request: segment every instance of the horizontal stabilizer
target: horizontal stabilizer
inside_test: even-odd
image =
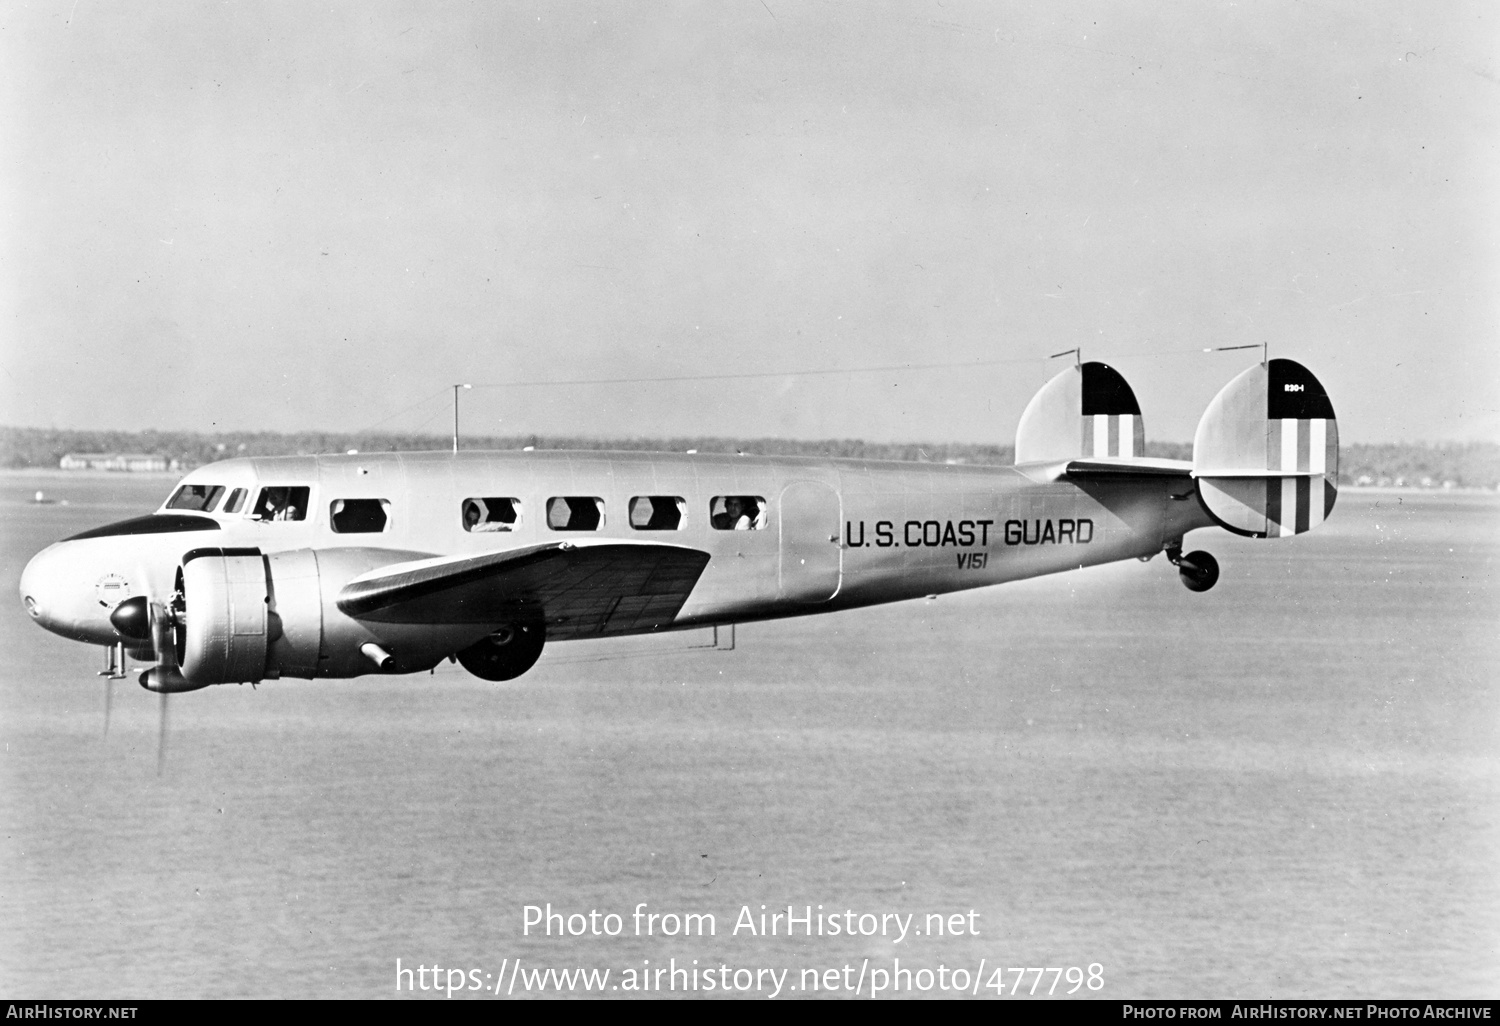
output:
[[[479,555],[422,560],[380,568],[355,578],[342,589],[336,604],[346,615],[373,622],[416,624],[500,624],[522,615],[539,617],[546,623],[548,639],[597,636],[659,629],[672,623],[711,557],[706,552],[679,546],[628,542],[602,543],[553,543]]]
[[[1101,479],[1131,477],[1191,479],[1193,467],[1192,462],[1159,458],[1134,457],[1122,458],[1077,459],[1019,464],[1018,468],[1033,480],[1042,481]]]
[[[1188,478],[1192,475],[1193,465],[1190,461],[1159,458],[1135,457],[1131,458],[1097,459],[1079,459],[1068,461],[1065,468],[1066,476],[1073,477],[1128,475],[1136,476],[1173,477]]]
[[[1204,507],[1225,529],[1254,537],[1277,537],[1306,532],[1321,523],[1331,512],[1337,495],[1338,443],[1335,413],[1324,388],[1306,368],[1291,360],[1277,359],[1251,367],[1225,386],[1206,409],[1195,434],[1193,467]]]
[[[1031,400],[1021,416],[1016,435],[1015,456],[1016,464],[1080,458],[1133,458],[1144,453],[1144,431],[1139,405],[1129,384],[1116,370],[1100,362],[1088,362],[1068,368],[1046,383]]]

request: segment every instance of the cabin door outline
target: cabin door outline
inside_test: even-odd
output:
[[[839,543],[842,520],[841,496],[837,490],[824,483],[812,481],[795,481],[783,488],[779,498],[780,558],[778,580],[780,599],[818,603],[830,601],[841,588],[842,564],[842,547]]]

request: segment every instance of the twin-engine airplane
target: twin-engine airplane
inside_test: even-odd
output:
[[[484,680],[509,680],[531,669],[547,642],[670,631],[832,611],[966,589],[1165,552],[1190,590],[1208,590],[1220,573],[1211,554],[1181,551],[1188,531],[1215,525],[1259,539],[1302,533],[1321,523],[1335,505],[1338,452],[1334,409],[1318,379],[1296,362],[1278,359],[1249,368],[1217,394],[1198,424],[1191,462],[1146,458],[1140,406],[1125,379],[1102,362],[1075,364],[1048,382],[1027,405],[1017,431],[1014,468],[830,459],[590,452],[473,452],[234,459],[188,473],[158,511],[56,542],[32,559],[20,579],[23,604],[36,623],[64,638],[106,646],[110,674],[121,676],[125,655],[154,665],[139,678],[145,688],[163,693],[284,677],[337,678],[425,671],[450,656]]]

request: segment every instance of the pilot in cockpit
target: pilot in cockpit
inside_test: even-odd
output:
[[[259,506],[255,514],[258,519],[265,521],[285,519],[285,511],[286,497],[284,489],[274,488],[267,488],[263,493]]]
[[[306,488],[270,487],[264,489],[253,515],[254,519],[265,521],[298,521],[304,518],[303,510],[297,504],[298,492],[302,493],[301,498],[306,499]]]

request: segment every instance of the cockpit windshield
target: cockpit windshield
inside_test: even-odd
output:
[[[194,484],[181,485],[167,503],[165,508],[171,510],[183,510],[199,512],[211,512],[217,505],[224,491],[223,485]]]

